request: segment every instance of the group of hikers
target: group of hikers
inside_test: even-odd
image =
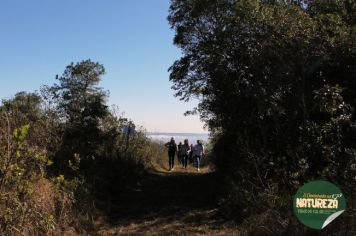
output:
[[[174,164],[175,156],[177,155],[178,160],[186,170],[189,161],[190,165],[191,163],[195,162],[195,165],[198,171],[200,171],[200,165],[202,157],[205,155],[205,150],[204,145],[203,145],[201,140],[197,140],[197,145],[192,145],[194,144],[189,145],[188,139],[185,139],[183,143],[181,142],[177,145],[174,138],[172,137],[170,141],[165,144],[165,145],[168,149],[169,167],[169,171],[174,170]]]

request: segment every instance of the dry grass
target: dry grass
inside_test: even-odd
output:
[[[219,221],[216,215],[216,209],[200,209],[192,210],[168,208],[163,211],[152,212],[151,216],[148,216],[144,218],[138,218],[134,220],[123,220],[119,222],[114,226],[102,226],[97,233],[99,235],[173,235],[239,235],[239,232],[233,227]]]
[[[47,179],[41,178],[33,184],[33,194],[31,195],[29,200],[31,205],[35,205],[36,206],[43,211],[49,214],[54,215],[55,213],[55,201],[57,192],[54,188],[51,182],[50,183]]]
[[[225,221],[219,216],[216,204],[216,176],[208,167],[202,168],[199,173],[194,167],[190,167],[186,170],[177,165],[173,171],[169,171],[164,168],[147,174],[141,183],[137,183],[136,187],[124,193],[112,203],[111,211],[107,220],[98,224],[93,234],[98,235],[241,235],[236,227],[230,222]]]

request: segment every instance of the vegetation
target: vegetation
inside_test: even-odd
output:
[[[182,49],[183,56],[170,67],[170,79],[178,97],[183,100],[199,98],[200,102],[197,108],[187,113],[199,113],[214,135],[214,150],[217,170],[225,177],[228,190],[221,207],[227,216],[240,220],[255,214],[263,215],[269,213],[265,218],[274,220],[267,221],[267,226],[262,224],[263,230],[276,234],[286,233],[295,223],[291,213],[290,204],[292,195],[304,182],[316,179],[327,179],[342,187],[350,206],[356,194],[356,115],[355,79],[356,75],[356,5],[354,1],[333,1],[201,0],[184,1],[180,0],[172,0],[168,19],[176,34],[174,40],[175,45]],[[334,228],[335,232],[345,232],[350,229],[355,213],[350,212],[339,220],[338,228]],[[249,233],[257,233],[260,228],[254,227]],[[301,234],[306,229],[299,229],[294,233]]]
[[[301,235],[311,233],[292,217],[290,202],[298,187],[313,179],[326,179],[338,185],[346,196],[348,210],[321,234],[348,234],[355,232],[356,156],[356,4],[354,0],[338,1],[300,0],[172,0],[168,20],[175,33],[174,42],[182,51],[182,57],[170,67],[170,78],[177,97],[185,101],[196,98],[200,101],[198,107],[186,114],[199,114],[210,130],[212,138],[205,162],[214,161],[216,173],[205,167],[198,175],[192,168],[167,174],[163,170],[166,160],[166,150],[159,144],[153,143],[145,137],[143,128],[136,127],[136,132],[129,135],[124,133],[124,127],[136,125],[119,112],[118,108],[107,106],[108,92],[98,86],[105,73],[104,65],[88,60],[69,64],[53,85],[43,86],[39,92],[20,92],[8,99],[3,99],[0,105],[0,235],[50,235],[103,233],[110,234],[125,230],[133,234],[151,233],[176,234],[204,234]],[[107,221],[100,221],[102,231],[98,231],[96,218],[109,217]],[[118,223],[116,229],[104,228],[111,220]],[[221,221],[221,213],[227,221]],[[236,223],[239,230],[231,226]]]
[[[67,66],[62,76],[57,76],[58,84],[43,87],[40,94],[21,92],[16,94],[13,98],[3,100],[0,109],[0,172],[1,176],[0,189],[0,230],[4,235],[25,234],[60,234],[68,228],[75,228],[76,232],[90,232],[93,218],[98,210],[108,213],[111,197],[119,195],[127,186],[135,184],[146,169],[152,168],[156,164],[151,157],[158,156],[162,153],[162,148],[150,142],[145,136],[143,130],[139,129],[128,137],[123,132],[124,125],[134,126],[133,122],[119,114],[117,108],[109,109],[106,103],[107,93],[97,86],[105,72],[103,65],[88,60]],[[88,217],[78,217],[85,214]],[[99,205],[95,209],[92,205]]]

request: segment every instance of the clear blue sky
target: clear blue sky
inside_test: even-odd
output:
[[[196,106],[196,102],[184,103],[173,97],[174,91],[170,90],[169,74],[167,70],[174,61],[180,57],[180,51],[172,43],[174,33],[170,28],[166,19],[168,14],[169,0],[62,0],[58,1],[38,0],[31,1],[25,0],[0,1],[0,98],[8,98],[20,91],[31,91],[38,90],[43,84],[52,85],[55,81],[55,74],[61,74],[69,62],[77,62],[88,58],[101,63],[105,66],[107,73],[103,78],[101,86],[110,92],[109,104],[116,104],[130,118],[150,131],[185,132],[204,132],[202,125],[197,116],[184,117],[183,112]]]

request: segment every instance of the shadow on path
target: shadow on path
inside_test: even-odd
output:
[[[216,207],[217,197],[217,178],[214,172],[200,173],[190,170],[189,172],[179,168],[177,171],[169,172],[154,172],[148,173],[136,187],[129,189],[120,195],[120,199],[113,199],[110,209],[110,226],[102,226],[98,233],[100,235],[202,235],[238,235],[237,231],[231,231],[231,227],[227,226],[223,219],[219,215]]]

